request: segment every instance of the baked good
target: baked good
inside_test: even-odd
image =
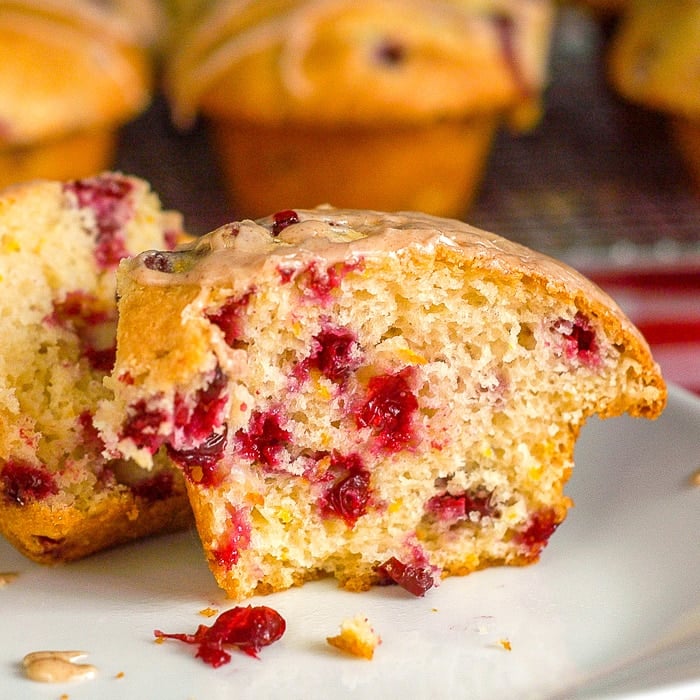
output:
[[[90,176],[112,165],[118,128],[142,111],[150,100],[152,70],[149,48],[157,28],[150,1],[140,2],[139,22],[134,21],[133,0],[115,0],[97,3],[92,0],[3,0],[0,4],[0,186],[41,177],[60,180]]]
[[[40,563],[76,559],[102,548],[149,533],[179,528],[192,522],[181,473],[161,463],[148,472],[132,463],[107,460],[101,455],[103,447],[91,420],[98,401],[110,395],[101,382],[113,365],[116,326],[115,269],[121,257],[154,247],[170,247],[181,231],[180,216],[162,211],[157,197],[142,180],[113,172],[78,181],[37,181],[10,187],[0,193],[0,331],[3,340],[0,349],[0,532],[25,555]]]
[[[96,422],[109,453],[131,458],[146,468],[165,453],[184,470],[197,525],[210,566],[220,584],[233,599],[275,591],[324,575],[334,575],[347,589],[364,589],[375,583],[394,582],[420,596],[442,576],[467,573],[491,565],[535,562],[571,504],[563,489],[572,468],[572,452],[580,427],[590,414],[657,416],[665,403],[665,386],[645,341],[608,296],[568,267],[504,239],[459,222],[425,215],[324,208],[284,211],[256,222],[249,220],[228,224],[175,253],[149,251],[120,264],[117,360],[108,382],[115,398],[100,405]]]
[[[330,202],[336,206],[387,209],[414,209],[442,215],[460,215],[466,210],[483,171],[494,131],[505,119],[523,128],[532,124],[539,113],[539,98],[545,81],[553,8],[548,0],[287,0],[254,2],[214,2],[179,37],[166,70],[165,85],[176,123],[187,126],[199,112],[207,118],[235,210],[254,217],[293,205],[311,207]]]
[[[633,0],[624,15],[613,40],[609,56],[609,70],[612,83],[622,96],[635,103],[668,115],[672,135],[700,192],[700,72],[697,67],[700,60],[700,4],[692,0]]]
[[[381,643],[381,639],[372,627],[367,617],[361,613],[353,617],[343,620],[338,634],[326,638],[328,644],[348,654],[369,660],[373,658],[376,647]]]

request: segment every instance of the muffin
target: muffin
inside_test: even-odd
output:
[[[632,102],[668,115],[671,132],[700,192],[700,71],[698,67],[700,60],[700,3],[693,0],[634,0],[624,15],[612,44],[609,56],[609,69],[612,83],[621,95]]]
[[[187,126],[201,112],[208,120],[234,207],[245,216],[260,216],[291,205],[312,207],[329,201],[337,206],[387,209],[412,209],[459,217],[467,208],[481,176],[495,130],[504,120],[523,129],[535,122],[546,74],[553,10],[548,0],[292,0],[281,2],[264,0],[254,3],[214,2],[178,41],[180,49],[175,51],[166,71],[166,86],[176,123]]]
[[[149,3],[141,3],[141,23],[134,24],[133,2],[96,3],[89,0],[74,0],[68,3],[57,0],[19,0],[0,3],[0,186],[40,178],[63,180],[96,174],[112,164],[118,128],[142,111],[149,102],[152,78],[149,45],[157,28]]]
[[[145,252],[121,264],[118,275],[119,309],[117,361],[107,383],[115,398],[101,403],[95,423],[111,456],[132,459],[146,469],[165,455],[183,470],[201,539],[211,568],[221,587],[234,599],[281,590],[321,576],[335,576],[346,589],[363,590],[374,584],[396,583],[413,595],[422,595],[443,577],[498,565],[519,565],[536,561],[572,503],[563,490],[572,470],[574,442],[588,415],[657,417],[665,404],[666,388],[645,341],[608,296],[569,267],[501,238],[453,220],[422,215],[326,208],[286,211],[261,220],[231,223],[174,252]]]
[[[115,270],[120,258],[151,247],[171,247],[180,235],[180,216],[162,211],[157,197],[143,181],[115,173],[106,173],[92,178],[68,182],[40,181],[13,186],[0,193],[0,462],[0,532],[25,555],[40,563],[74,560],[108,546],[151,533],[178,529],[191,523],[191,514],[181,473],[163,462],[147,472],[133,462],[106,459],[92,419],[98,401],[110,395],[101,382],[114,362],[116,321]]]

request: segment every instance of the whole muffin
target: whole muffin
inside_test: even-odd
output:
[[[0,186],[37,178],[66,179],[91,175],[111,165],[118,128],[143,110],[149,102],[152,78],[148,45],[158,28],[149,2],[141,3],[141,21],[135,22],[134,3],[123,0],[104,3],[87,0],[77,0],[67,3],[57,0],[0,1]]]
[[[235,207],[247,216],[261,215],[290,205],[314,206],[330,200],[334,205],[389,209],[417,209],[440,215],[461,215],[467,207],[481,175],[495,129],[506,119],[522,127],[535,122],[545,78],[553,10],[548,0],[358,0],[288,0],[284,2],[262,1],[253,3],[217,2],[191,28],[180,35],[166,73],[166,85],[177,124],[188,125],[199,111],[209,118]]]
[[[626,98],[641,105],[668,114],[672,132],[699,190],[700,188],[700,67],[700,3],[695,0],[633,0],[623,17],[610,50],[610,78],[616,89]]]

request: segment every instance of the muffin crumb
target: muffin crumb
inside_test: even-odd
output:
[[[328,644],[348,654],[369,660],[373,658],[376,647],[381,643],[381,639],[369,622],[368,618],[362,614],[358,614],[353,617],[345,619],[340,626],[340,631],[338,635],[327,638]]]

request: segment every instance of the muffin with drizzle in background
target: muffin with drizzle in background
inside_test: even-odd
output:
[[[496,128],[506,121],[520,130],[536,123],[546,74],[554,7],[546,0],[362,0],[350,3],[345,0],[263,0],[259,2],[220,2],[209,5],[173,42],[165,73],[165,86],[176,123],[186,127],[201,113],[209,121],[235,209],[243,216],[262,215],[289,205],[313,206],[329,201],[338,206],[421,210],[440,215],[460,216],[465,212],[479,182]]]

